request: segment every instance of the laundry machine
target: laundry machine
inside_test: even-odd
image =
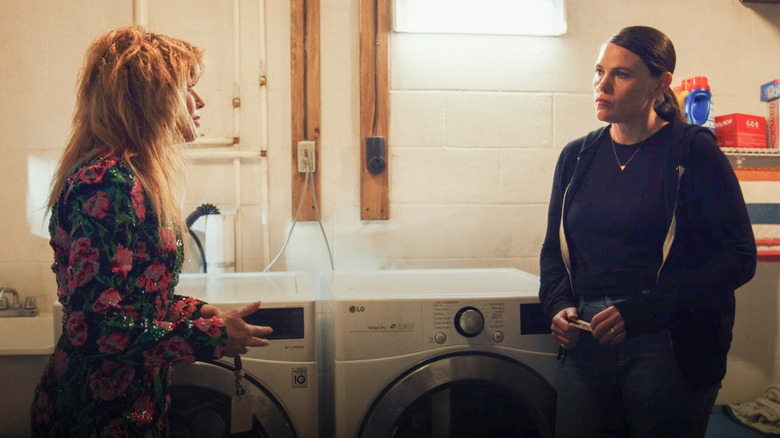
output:
[[[330,297],[333,324],[329,336],[332,356],[326,363],[332,370],[333,427],[328,432],[337,438],[434,437],[553,437],[556,396],[553,384],[557,369],[557,347],[538,301],[539,277],[516,269],[446,269],[442,270],[399,270],[352,272],[331,272],[323,275],[322,291]]]
[[[230,436],[231,425],[234,433],[239,422],[242,437],[301,438],[315,438],[319,436],[318,395],[317,329],[315,320],[316,300],[308,274],[285,272],[281,273],[249,273],[181,274],[176,289],[176,294],[194,297],[218,306],[223,312],[257,301],[262,301],[260,310],[244,319],[253,324],[270,326],[274,329],[269,346],[253,348],[239,358],[243,373],[241,384],[245,392],[239,397],[236,392],[236,366],[240,364],[228,357],[208,363],[200,362],[176,366],[172,375],[170,420],[172,437]]]

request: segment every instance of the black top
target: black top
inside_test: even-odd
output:
[[[667,125],[643,142],[632,145],[615,144],[615,151],[609,135],[601,137],[594,146],[597,150],[589,171],[584,177],[581,185],[568,210],[565,225],[570,237],[569,244],[572,261],[574,289],[575,294],[589,296],[618,295],[631,295],[654,286],[662,257],[662,247],[669,223],[664,204],[663,194],[664,162],[669,151],[671,126]],[[620,170],[615,154],[626,169]]]
[[[540,299],[549,321],[562,309],[577,306],[577,296],[596,288],[595,281],[606,281],[606,271],[630,269],[642,273],[637,281],[621,270],[619,291],[632,291],[637,284],[639,293],[615,305],[622,315],[628,337],[664,329],[669,330],[677,362],[688,384],[695,390],[717,384],[725,374],[727,353],[730,347],[735,306],[734,291],[753,277],[756,266],[756,248],[751,226],[739,184],[728,160],[719,148],[711,131],[675,120],[648,141],[621,174],[612,154],[607,126],[567,144],[561,152],[553,178],[546,233],[540,256]],[[675,227],[667,258],[651,288],[641,290],[657,268],[651,266],[660,259],[658,243],[673,222]],[[573,246],[577,264],[571,278],[561,248]],[[583,262],[584,255],[590,256],[591,247],[601,257],[607,268],[595,269],[593,261]],[[649,239],[652,243],[646,250],[637,250],[633,238]],[[655,199],[661,199],[659,212],[649,213]],[[604,225],[592,224],[599,215],[606,220]],[[668,154],[661,160],[663,143],[668,144]],[[589,283],[590,287],[580,291],[575,282],[579,283]],[[624,164],[630,155],[624,150],[619,160]],[[598,202],[599,209],[583,206],[589,202]],[[657,225],[659,215],[667,219],[663,226]],[[585,228],[586,233],[576,232],[571,226]],[[659,167],[659,184],[652,184]],[[561,219],[566,244],[561,241]],[[612,237],[619,232],[629,234],[620,238]],[[659,138],[665,135],[670,137],[665,143]]]

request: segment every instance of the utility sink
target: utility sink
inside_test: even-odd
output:
[[[47,355],[53,353],[55,345],[53,316],[50,312],[32,317],[1,317],[0,322],[0,356],[7,355]]]

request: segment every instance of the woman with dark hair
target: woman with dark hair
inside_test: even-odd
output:
[[[561,437],[621,436],[640,437],[704,437],[709,416],[724,375],[734,316],[734,290],[751,279],[756,268],[756,247],[741,191],[730,165],[708,130],[685,124],[670,86],[676,62],[674,46],[666,35],[650,27],[639,26],[622,29],[602,46],[595,66],[594,91],[596,118],[609,124],[565,145],[556,167],[549,209],[547,232],[542,249],[540,299],[551,322],[552,334],[561,347],[556,436]]]
[[[130,27],[111,31],[98,38],[88,49],[78,91],[72,131],[53,180],[49,204],[51,212],[50,229],[59,299],[63,307],[63,332],[37,389],[31,411],[33,437],[167,437],[170,374],[172,365],[245,353],[251,347],[268,345],[269,327],[249,325],[242,318],[258,310],[258,303],[221,314],[217,307],[173,293],[182,264],[182,235],[184,222],[176,200],[176,184],[183,161],[182,145],[195,139],[203,102],[193,89],[203,68],[202,51],[188,42]]]

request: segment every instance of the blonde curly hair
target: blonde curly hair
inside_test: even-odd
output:
[[[186,133],[194,133],[196,129],[187,109],[187,96],[189,89],[197,83],[204,66],[202,50],[185,41],[145,31],[142,27],[133,26],[109,31],[94,41],[87,51],[81,73],[71,133],[55,174],[48,208],[52,208],[69,175],[84,163],[104,154],[113,154],[129,166],[141,183],[159,220],[159,229],[174,227],[184,230],[181,210],[177,200],[178,189],[185,160],[182,146],[186,141]]]

